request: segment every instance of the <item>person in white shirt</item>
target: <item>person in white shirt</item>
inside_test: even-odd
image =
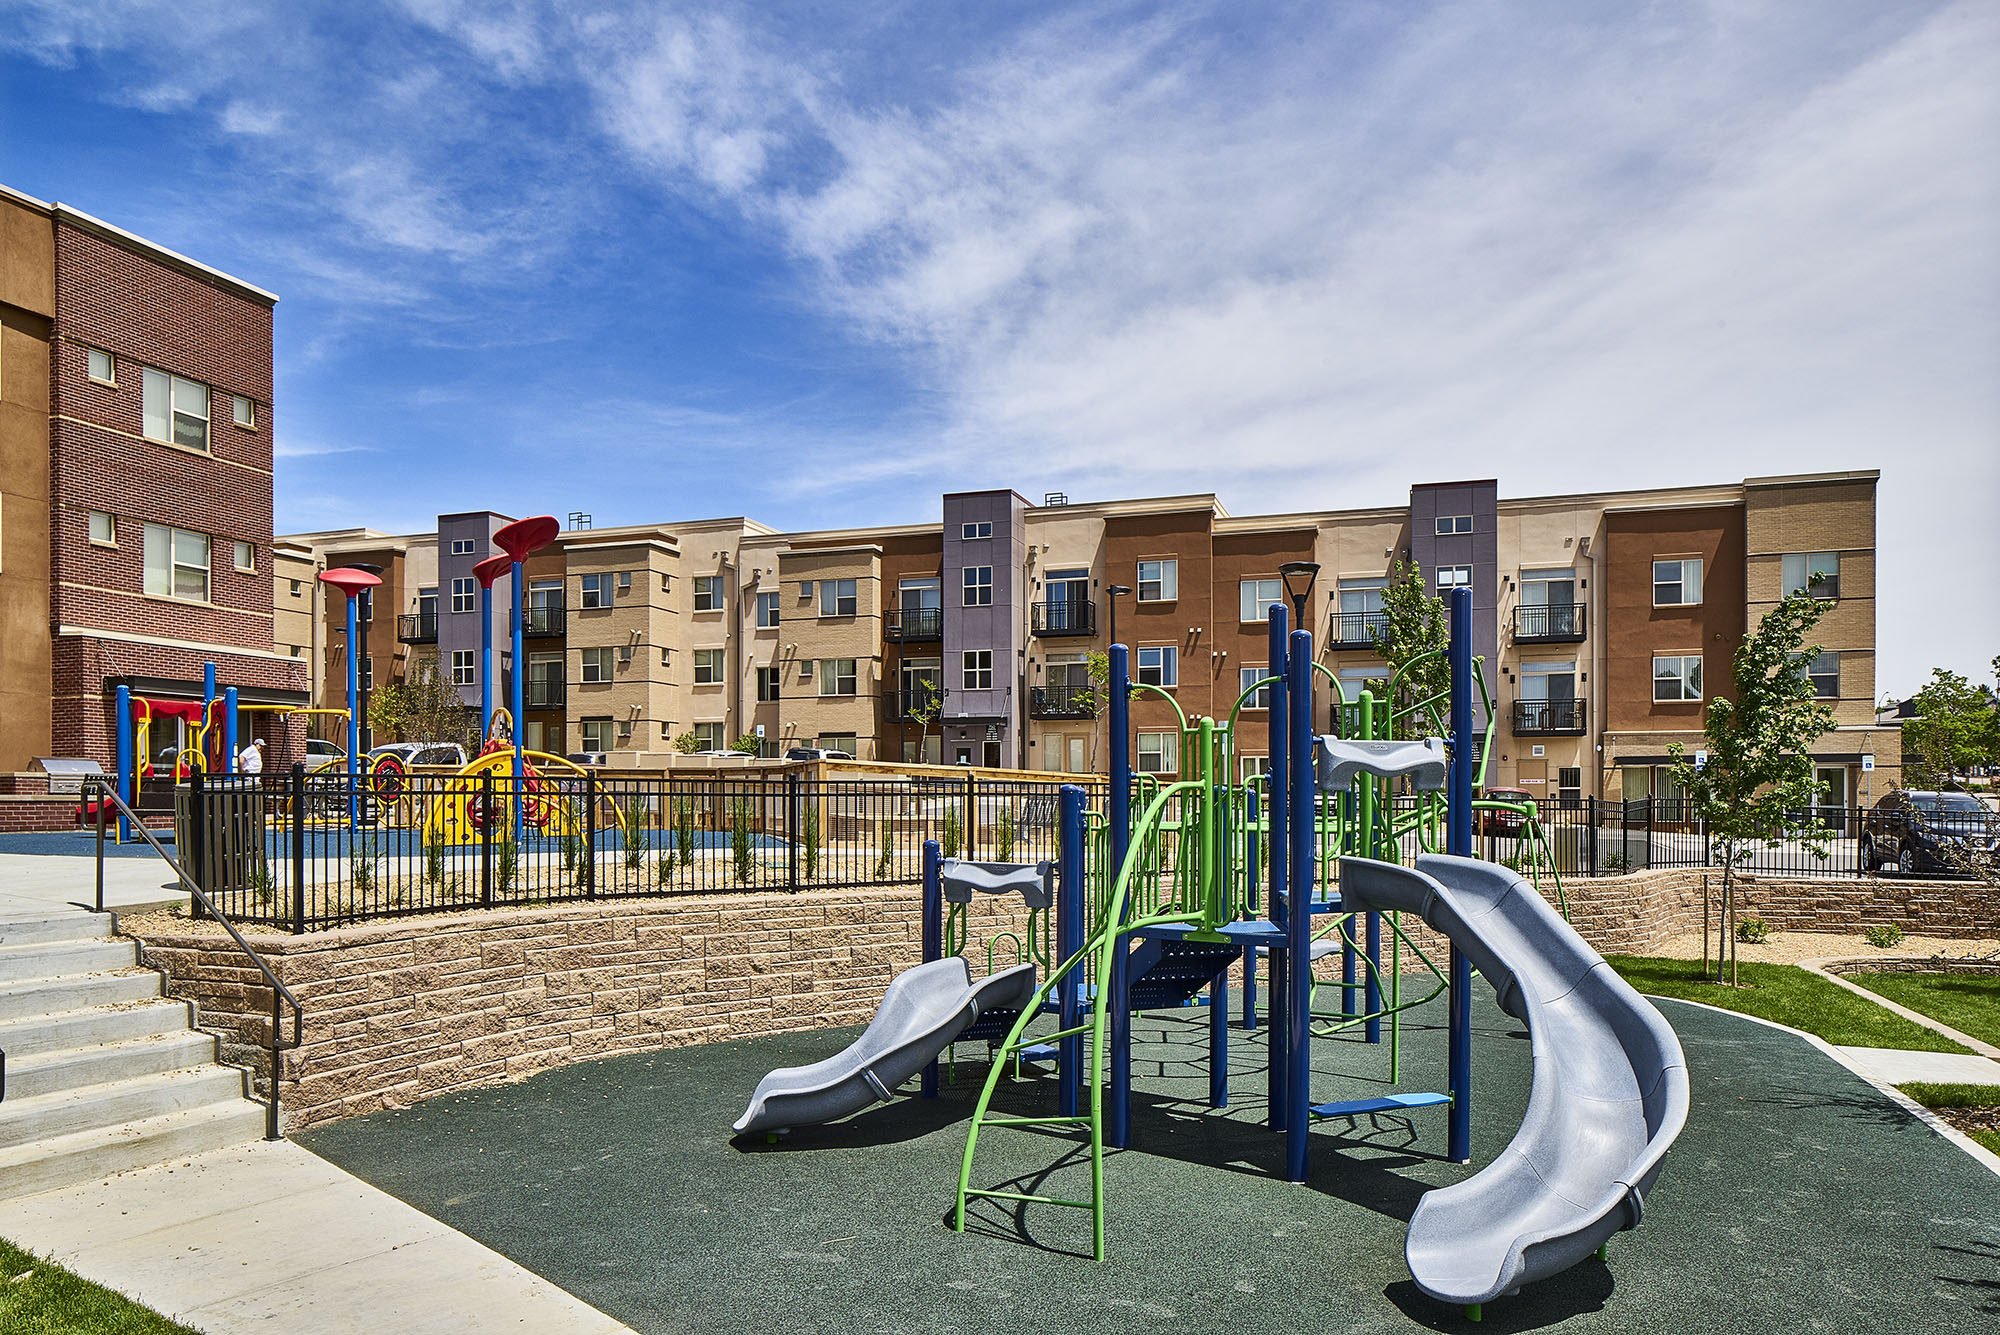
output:
[[[260,774],[263,769],[263,740],[259,738],[253,740],[240,751],[237,757],[237,767],[239,772],[249,774]]]

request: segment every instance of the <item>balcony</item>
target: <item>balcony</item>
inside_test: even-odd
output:
[[[884,701],[885,711],[891,719],[902,721],[921,721],[925,715],[933,721],[941,717],[944,694],[942,687],[931,686],[885,692]]]
[[[1517,736],[1579,735],[1585,732],[1586,702],[1582,700],[1559,700],[1537,701],[1519,700],[1514,703],[1512,732]]]
[[[1515,606],[1513,617],[1513,638],[1518,643],[1572,643],[1586,639],[1586,604],[1526,605]]]
[[[556,637],[566,635],[565,604],[560,598],[527,605],[523,610],[522,634],[526,637]]]
[[[884,619],[883,637],[885,641],[906,642],[938,641],[942,638],[942,608],[892,608],[886,612]]]
[[[1029,714],[1035,718],[1066,719],[1081,719],[1094,718],[1097,713],[1096,694],[1090,686],[1035,686],[1030,691]]]
[[[1038,602],[1032,605],[1031,620],[1031,633],[1041,637],[1092,636],[1096,634],[1094,601],[1086,599]]]
[[[1387,614],[1380,611],[1365,612],[1342,612],[1331,617],[1332,646],[1338,648],[1372,648],[1375,642],[1374,633],[1387,633],[1389,625]]]
[[[437,614],[433,611],[399,615],[397,619],[397,638],[401,643],[422,644],[437,643],[439,627]]]
[[[566,707],[566,683],[562,677],[532,677],[523,684],[524,694],[524,709],[560,709]]]

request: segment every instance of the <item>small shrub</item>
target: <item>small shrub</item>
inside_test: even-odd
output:
[[[1866,929],[1864,936],[1868,943],[1880,949],[1889,949],[1901,943],[1905,935],[1901,928],[1893,924],[1877,924]]]
[[[874,870],[874,878],[878,881],[887,881],[893,872],[893,831],[889,821],[884,820],[881,825],[881,835],[878,861]]]
[[[498,843],[495,855],[495,879],[501,895],[512,895],[518,869],[516,845],[512,835],[512,827],[510,822],[503,826],[503,835]]]
[[[658,855],[655,866],[656,884],[665,885],[672,879],[675,868],[676,859],[672,849]]]
[[[962,821],[957,808],[954,804],[946,810],[941,841],[942,853],[943,857],[949,859],[957,856],[963,837]]]
[[[729,743],[728,749],[734,753],[753,757],[760,756],[762,751],[762,739],[751,733],[739,736]]]
[[[644,818],[644,808],[638,796],[634,795],[627,803],[622,820],[625,843],[625,864],[628,870],[637,873],[642,869],[648,846],[648,839]]]
[[[1016,821],[1010,805],[1003,807],[998,817],[996,829],[996,861],[1007,863],[1013,860],[1016,835]]]
[[[675,832],[680,863],[684,868],[691,869],[694,861],[694,805],[691,798],[676,799],[674,806]]]
[[[805,878],[810,881],[817,876],[821,846],[820,818],[818,802],[807,798],[803,822],[804,864]]]
[[[750,826],[751,807],[749,801],[738,801],[731,804],[731,845],[736,878],[739,883],[748,883],[753,877],[755,869],[754,851]]]
[[[1624,852],[1613,852],[1605,855],[1602,860],[1604,870],[1614,872],[1625,872],[1631,869],[1630,859]]]
[[[701,749],[701,740],[698,734],[691,728],[673,738],[672,745],[675,751],[680,754],[689,755]]]
[[[425,859],[424,880],[426,884],[441,885],[444,877],[444,846],[441,829],[434,838],[427,840],[425,846]]]
[[[267,865],[259,864],[250,876],[248,885],[259,908],[267,908],[275,896],[275,884]]]
[[[1763,944],[1769,940],[1772,930],[1767,921],[1756,917],[1749,917],[1739,920],[1735,933],[1736,939],[1739,943],[1752,944]]]
[[[375,851],[372,838],[357,843],[355,850],[350,859],[350,878],[353,891],[356,896],[365,896],[377,890],[377,882],[374,864]]]

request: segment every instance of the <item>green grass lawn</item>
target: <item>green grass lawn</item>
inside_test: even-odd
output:
[[[1882,972],[1845,975],[1849,981],[1988,1043],[2000,1044],[2000,975]]]
[[[1954,1053],[1968,1052],[1963,1046],[1795,966],[1753,962],[1739,965],[1740,987],[1719,986],[1707,980],[1700,961],[1612,955],[1605,958],[1641,992],[1704,1003],[1783,1024],[1812,1033],[1835,1045],[1892,1048]]]
[[[15,1335],[199,1335],[192,1328],[175,1323],[112,1291],[83,1279],[0,1239],[0,1329]]]
[[[2000,1129],[1964,1124],[1951,1115],[1951,1110],[1960,1109],[2000,1110],[2000,1086],[1967,1084],[1946,1084],[1912,1081],[1897,1088],[1925,1107],[1944,1113],[1972,1138],[1990,1151],[2000,1154]]]

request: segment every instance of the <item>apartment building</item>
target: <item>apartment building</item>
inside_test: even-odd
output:
[[[1813,675],[1837,722],[1813,754],[1833,798],[1860,801],[1894,783],[1900,763],[1893,730],[1874,725],[1873,471],[1586,495],[1504,498],[1494,480],[1416,484],[1405,507],[1234,517],[1213,494],[1035,505],[1011,489],[945,494],[939,524],[781,533],[740,518],[566,533],[529,570],[547,644],[530,648],[530,682],[566,680],[528,718],[548,749],[602,751],[636,763],[691,731],[704,751],[754,734],[766,756],[810,744],[878,760],[1102,772],[1108,741],[1090,678],[1091,656],[1123,641],[1142,691],[1132,704],[1134,763],[1147,772],[1178,774],[1180,718],[1238,718],[1244,770],[1262,767],[1268,607],[1288,600],[1278,571],[1295,560],[1319,566],[1300,623],[1348,702],[1381,690],[1387,672],[1373,645],[1388,581],[1410,562],[1432,592],[1472,589],[1474,643],[1497,718],[1489,781],[1553,798],[1673,796],[1667,747],[1698,749],[1705,699],[1730,692],[1730,658],[1750,624],[1789,590],[1806,586],[1831,602]],[[347,547],[387,552],[381,536],[348,535]]]
[[[275,650],[272,568],[272,321],[275,295],[60,203],[50,204],[0,187],[0,682],[0,770],[21,770],[37,755],[79,756],[114,763],[116,688],[127,686],[156,716],[155,748],[180,743],[211,662],[221,685],[236,687],[248,730],[267,738],[275,762],[290,756],[301,729],[280,711],[305,702],[309,666]]]

